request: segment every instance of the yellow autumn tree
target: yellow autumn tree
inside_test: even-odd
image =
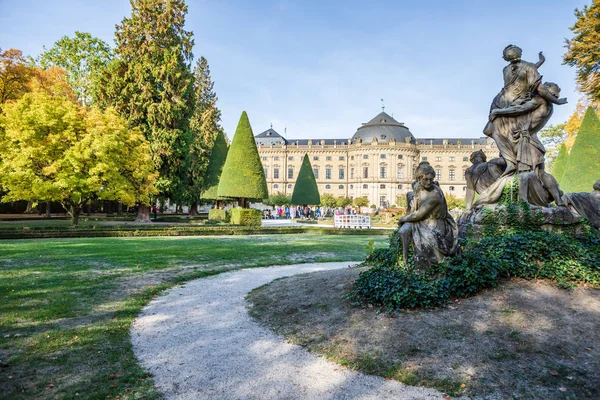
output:
[[[82,207],[93,199],[108,200],[119,200],[128,206],[138,202],[148,205],[155,190],[156,175],[149,154],[149,144],[138,130],[129,128],[127,122],[111,109],[104,111],[83,108],[66,96],[49,94],[46,90],[37,90],[22,96],[19,100],[5,104],[4,115],[0,116],[0,158],[4,161],[0,166],[0,183],[7,194],[2,198],[3,202],[26,200],[47,202],[56,201],[61,203],[71,216],[73,226],[77,226]]]

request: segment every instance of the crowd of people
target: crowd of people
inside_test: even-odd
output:
[[[321,219],[327,217],[332,217],[335,215],[355,215],[361,213],[356,207],[341,208],[343,207],[325,207],[315,206],[311,207],[307,206],[302,207],[300,206],[293,207],[285,206],[274,206],[274,207],[263,210],[263,219]]]

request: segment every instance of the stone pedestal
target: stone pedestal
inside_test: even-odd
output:
[[[572,232],[577,233],[581,231],[580,215],[566,207],[542,207],[529,205],[529,217],[524,215],[525,211],[519,208],[518,204],[515,204],[518,214],[517,218],[522,221],[527,217],[535,226],[539,226],[543,230],[551,232]],[[470,237],[480,237],[484,229],[484,223],[486,216],[490,213],[494,216],[500,225],[510,226],[508,205],[503,204],[495,204],[489,205],[477,206],[463,213],[458,220],[459,239],[466,239],[468,232]]]

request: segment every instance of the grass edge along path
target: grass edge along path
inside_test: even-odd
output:
[[[237,269],[308,262],[357,261],[364,259],[366,241],[375,240],[378,246],[384,246],[388,238],[312,235],[275,235],[271,236],[228,237],[63,239],[0,241],[0,358],[0,399],[74,398],[107,399],[161,398],[150,376],[137,362],[130,341],[130,326],[142,308],[155,296],[167,289],[187,281]]]

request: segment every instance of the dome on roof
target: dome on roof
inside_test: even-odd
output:
[[[351,139],[352,143],[356,142],[359,138],[361,142],[371,142],[375,137],[378,142],[389,142],[393,137],[396,142],[406,142],[408,137],[408,142],[414,142],[414,137],[407,127],[404,124],[397,121],[386,113],[385,112],[381,112],[370,121],[359,127]]]

